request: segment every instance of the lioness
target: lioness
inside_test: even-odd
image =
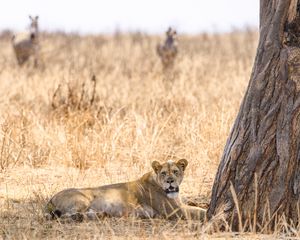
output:
[[[157,217],[169,219],[176,218],[200,220],[204,220],[205,216],[205,210],[197,207],[186,206],[181,203],[179,197],[179,187],[183,179],[184,172],[188,164],[187,159],[181,159],[175,162],[171,160],[161,164],[155,160],[152,164],[153,171],[149,172],[145,174],[139,179],[135,181],[102,186],[94,188],[85,188],[77,189],[73,188],[64,190],[54,195],[45,208],[52,218],[61,217],[69,217],[74,220],[82,220],[85,216],[89,218],[101,217],[105,216],[120,217],[132,216],[142,218],[153,218]]]

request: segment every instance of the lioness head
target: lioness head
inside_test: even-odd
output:
[[[162,188],[165,192],[169,198],[175,198],[178,196],[179,190],[179,186],[183,180],[184,172],[189,162],[185,159],[181,159],[176,162],[169,160],[161,165],[159,162],[155,161],[152,162],[152,167],[156,175],[156,180],[157,182]]]

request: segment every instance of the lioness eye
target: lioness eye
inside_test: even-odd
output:
[[[179,172],[178,170],[173,170],[173,172],[176,176]]]
[[[162,172],[161,173],[162,176],[166,176],[166,172],[164,171]]]

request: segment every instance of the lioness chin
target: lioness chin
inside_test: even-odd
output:
[[[47,215],[53,219],[59,217],[69,218],[80,221],[86,218],[100,218],[105,216],[118,217],[124,217],[131,216],[141,218],[162,218],[171,219],[175,218],[199,220],[204,220],[206,212],[204,209],[183,205],[179,198],[179,187],[183,179],[184,172],[189,162],[183,158],[175,162],[171,160],[161,164],[155,160],[152,164],[153,171],[146,173],[139,179],[135,181],[102,186],[94,188],[83,188],[77,189],[73,188],[64,190],[53,196],[46,206]]]

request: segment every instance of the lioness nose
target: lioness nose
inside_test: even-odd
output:
[[[171,178],[169,178],[168,180],[167,178],[167,183],[171,184],[172,183],[175,181]]]

